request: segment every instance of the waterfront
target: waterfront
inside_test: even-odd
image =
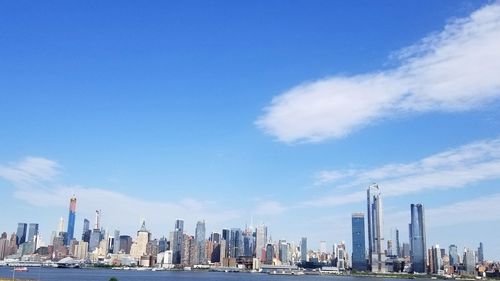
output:
[[[335,279],[347,281],[369,281],[370,277],[311,275],[292,276],[288,275],[272,275],[257,273],[232,273],[197,271],[188,272],[184,271],[138,271],[132,270],[128,271],[105,269],[69,269],[47,268],[30,268],[29,272],[24,272],[16,273],[15,277],[19,279],[24,279],[44,281],[63,281],[67,280],[76,281],[108,281],[111,277],[115,277],[120,281],[138,281],[179,280],[188,281],[192,280],[217,281],[231,281],[235,280],[242,281],[251,281],[255,280],[264,281],[287,280],[322,281]],[[0,267],[0,278],[8,278],[12,277],[12,269],[8,267]],[[376,278],[377,281],[389,280],[394,281],[407,279],[383,278]]]

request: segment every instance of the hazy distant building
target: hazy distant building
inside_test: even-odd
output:
[[[463,265],[464,263],[466,273],[470,275],[474,275],[475,273],[475,262],[476,258],[475,255],[475,251],[469,248],[466,248],[464,251],[464,260]]]
[[[266,246],[266,256],[265,263],[268,264],[273,264],[274,254],[275,256],[274,246],[272,244],[268,243]]]
[[[455,245],[453,244],[449,246],[449,261],[451,266],[458,266],[459,264],[458,251],[458,247]]]
[[[242,230],[239,228],[232,228],[230,231],[229,246],[228,244],[229,250],[229,257],[232,258],[236,258],[241,256],[242,254]]]
[[[267,228],[268,227],[263,224],[262,224],[257,227],[256,234],[256,257],[262,261],[265,260],[265,251],[267,240]]]
[[[21,244],[26,242],[27,228],[27,224],[25,223],[18,223],[18,225],[16,235],[16,245],[18,246]]]
[[[0,239],[0,260],[2,260],[7,256],[10,254],[10,241],[6,238],[8,237],[3,237],[1,238]]]
[[[307,243],[307,239],[306,237],[302,237],[301,239],[300,250],[301,256],[301,260],[300,260],[302,264],[304,264],[308,261],[307,256],[308,255],[307,250],[308,252]]]
[[[84,219],[83,225],[82,236],[82,241],[87,242],[87,243],[90,242],[90,238],[91,232],[90,227],[90,223],[88,219]]]
[[[120,248],[119,246],[120,251],[124,253],[125,254],[130,254],[131,247],[132,243],[132,239],[130,236],[126,235],[120,235]]]
[[[398,258],[402,256],[401,251],[400,239],[399,234],[399,230],[397,229],[395,230],[396,238],[396,254]]]
[[[149,242],[151,238],[151,233],[147,230],[145,225],[145,221],[143,221],[140,229],[137,233],[137,237],[136,238],[133,242],[131,246],[130,255],[134,258],[138,260],[140,260],[142,256],[147,255],[147,247]]]
[[[414,273],[415,272],[423,273],[426,272],[426,242],[425,223],[424,208],[422,204],[411,204],[411,221],[409,225],[410,244],[411,250],[411,260]]]
[[[249,229],[248,229],[243,232],[242,247],[241,256],[249,257],[253,257],[255,250],[255,238],[251,230]]]
[[[184,229],[184,221],[181,219],[177,219],[175,223],[175,228],[173,232],[172,242],[171,242],[173,258],[173,264],[181,264],[182,260],[183,249]]]
[[[367,188],[367,207],[368,221],[369,263],[372,272],[385,272],[385,260],[386,260],[384,247],[383,228],[383,214],[380,188],[377,184],[373,184]]]
[[[28,251],[30,254],[35,252],[38,246],[39,240],[38,242],[39,232],[39,224],[37,223],[30,223],[29,225],[28,232],[28,236],[26,239],[30,244],[30,248],[32,248]]]
[[[483,263],[484,261],[484,253],[483,244],[484,243],[480,242],[478,250],[478,261],[479,263]]]
[[[205,225],[205,221],[198,221],[196,225],[195,234],[195,245],[196,259],[195,263],[198,264],[204,264],[208,261],[206,259],[205,242],[206,232]]]
[[[352,269],[359,271],[366,271],[367,269],[366,253],[365,244],[365,235],[364,214],[362,213],[353,213],[352,216]]]
[[[67,230],[67,234],[65,244],[67,247],[70,243],[70,241],[74,239],[75,218],[76,214],[76,206],[77,198],[73,196],[70,200],[69,210],[68,221]]]

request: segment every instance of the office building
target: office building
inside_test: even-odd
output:
[[[484,253],[483,244],[484,243],[480,242],[478,250],[478,261],[479,263],[483,263],[484,261]]]
[[[18,225],[16,235],[16,245],[18,246],[26,242],[27,228],[27,224],[25,223],[18,223]]]
[[[205,244],[206,230],[205,225],[205,221],[198,221],[196,225],[195,234],[195,250],[196,254],[195,261],[196,264],[206,264],[207,260],[206,257]]]
[[[90,223],[88,219],[84,219],[83,225],[82,236],[82,241],[87,242],[87,243],[90,242],[90,238],[91,232],[90,227]]]
[[[459,265],[458,248],[456,245],[453,244],[449,246],[449,262],[451,266],[457,266]]]
[[[302,237],[301,240],[300,248],[301,260],[300,260],[302,264],[305,264],[308,260],[307,256],[308,256],[307,250],[308,252],[307,243],[307,239],[306,237]]]
[[[262,261],[265,260],[265,251],[267,240],[267,226],[263,224],[262,224],[257,227],[256,234],[256,257]]]
[[[411,254],[411,259],[413,271],[416,272],[422,273],[426,272],[426,240],[425,225],[424,208],[422,204],[411,204],[411,221],[409,225],[409,230]]]
[[[366,253],[365,244],[365,234],[364,213],[353,213],[352,216],[352,269],[358,271],[366,271],[367,269]]]
[[[383,215],[381,195],[380,189],[377,184],[373,184],[367,188],[367,192],[368,235],[369,248],[368,246],[369,258],[369,264],[371,271],[381,273],[386,271],[385,264],[386,259],[385,254],[383,232]]]
[[[67,247],[74,238],[75,219],[76,213],[76,201],[77,201],[75,196],[73,196],[70,200],[69,211],[68,220],[66,242],[65,240],[65,244]]]
[[[181,219],[177,219],[175,223],[175,228],[173,232],[172,243],[173,264],[181,264],[182,260],[183,251],[184,229],[184,221]]]

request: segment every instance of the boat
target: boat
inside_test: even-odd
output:
[[[28,268],[26,267],[14,267],[13,271],[14,270],[16,272],[27,272],[28,270]]]

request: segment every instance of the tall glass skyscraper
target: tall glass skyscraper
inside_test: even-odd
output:
[[[456,266],[459,264],[458,259],[458,248],[456,245],[452,244],[449,247],[449,257],[450,265],[455,266]]]
[[[27,224],[25,223],[18,223],[18,226],[16,234],[16,245],[18,246],[26,242],[27,228]]]
[[[364,213],[353,213],[352,216],[352,269],[359,271],[367,271],[367,264],[365,250],[366,252],[365,245],[365,234]]]
[[[383,232],[383,216],[381,194],[379,186],[376,184],[372,184],[367,190],[368,235],[369,248],[368,252],[369,256],[369,265],[372,272],[386,272],[385,263],[386,256],[385,256]]]
[[[204,264],[206,263],[205,252],[205,238],[206,236],[205,221],[198,221],[196,225],[195,234],[195,238],[196,246],[195,244],[196,254],[196,263],[199,264]]]
[[[183,244],[183,237],[184,231],[183,233],[184,221],[181,219],[177,219],[175,223],[175,229],[173,233],[172,249],[173,253],[173,264],[180,264],[182,260]]]
[[[39,224],[37,223],[30,223],[29,225],[28,236],[26,240],[30,242],[36,241],[35,240],[35,235],[36,237],[39,233]]]
[[[301,263],[303,263],[307,262],[307,250],[308,252],[307,245],[307,239],[306,237],[302,237],[301,240],[300,248],[301,258]]]
[[[484,243],[480,242],[478,250],[478,261],[479,263],[483,263],[484,261],[484,253],[483,244]]]
[[[418,272],[422,273],[426,272],[426,246],[425,223],[424,208],[422,204],[411,204],[411,222],[409,225],[409,233],[411,252],[411,256],[410,254],[413,270],[414,272]]]
[[[74,195],[70,200],[69,210],[68,221],[67,230],[67,234],[66,239],[64,245],[69,245],[71,241],[74,237],[75,218],[76,210],[76,198]]]
[[[229,257],[233,258],[237,258],[243,255],[242,251],[243,249],[242,245],[243,243],[242,230],[239,228],[233,228],[230,230],[229,249]]]

